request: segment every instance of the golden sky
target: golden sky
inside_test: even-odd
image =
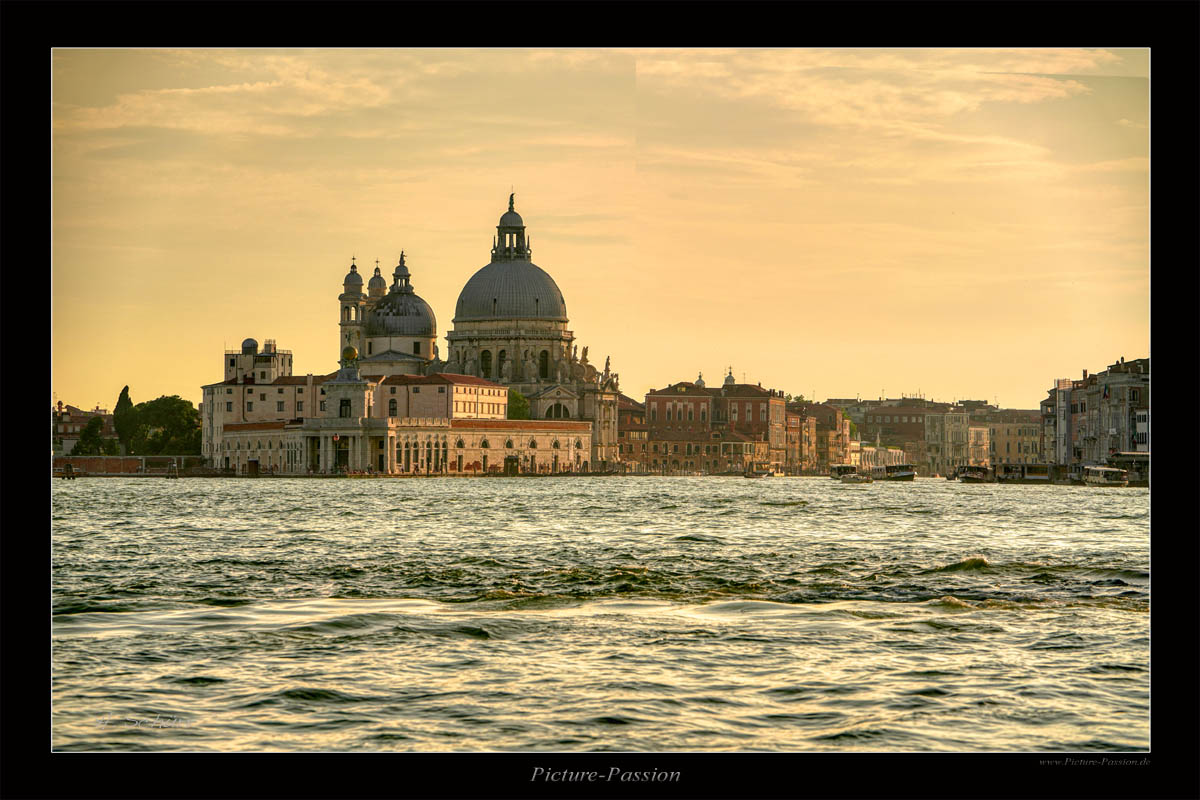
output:
[[[1006,407],[1035,408],[1055,379],[1149,354],[1149,50],[81,50],[57,49],[52,55],[53,390],[64,403],[112,408],[125,383],[136,402],[175,393],[198,404],[201,385],[223,379],[222,353],[249,336],[294,351],[295,373],[325,374],[338,366],[338,295],[353,254],[368,278],[377,258],[387,277],[404,249],[415,289],[435,309],[442,355],[458,292],[488,258],[496,225],[512,188],[532,242],[533,261],[556,278],[578,341],[598,366],[610,355],[624,392],[634,397],[681,379],[719,383],[728,364],[739,379],[817,398],[913,394],[941,400],[986,399]]]

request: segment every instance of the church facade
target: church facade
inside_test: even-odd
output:
[[[340,369],[327,375],[293,376],[292,353],[248,338],[239,351],[225,351],[223,381],[202,387],[203,454],[213,466],[243,473],[311,474],[342,471],[399,474],[467,474],[477,472],[519,472],[610,471],[618,468],[617,419],[618,377],[606,363],[602,372],[589,363],[587,346],[580,357],[561,292],[550,275],[532,263],[526,230],[510,195],[508,211],[500,218],[490,262],[470,278],[458,298],[445,361],[438,351],[436,317],[430,305],[416,294],[403,252],[388,284],[378,265],[366,288],[353,260],[338,297]],[[531,420],[507,420],[508,390],[510,386],[529,398]]]
[[[617,427],[619,380],[607,357],[602,371],[590,362],[586,345],[580,355],[574,332],[570,330],[565,300],[552,276],[532,262],[531,244],[522,218],[514,209],[514,197],[510,194],[509,207],[499,220],[489,263],[472,275],[457,298],[452,329],[447,335],[447,371],[484,378],[515,389],[529,399],[531,418],[584,420],[592,426],[592,462],[599,471],[615,468],[620,461]]]

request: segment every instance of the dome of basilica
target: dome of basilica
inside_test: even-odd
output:
[[[514,209],[514,196],[510,194],[508,210],[500,217],[491,262],[476,272],[462,289],[455,308],[454,322],[502,319],[534,319],[567,322],[565,301],[553,277],[530,261],[531,253],[522,218]]]
[[[528,261],[494,261],[475,273],[468,281],[461,292],[455,308],[454,322],[490,319],[511,319],[522,318],[567,321],[565,302],[557,284],[547,272]]]

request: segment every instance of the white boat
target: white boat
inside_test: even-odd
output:
[[[871,474],[874,480],[899,481],[914,481],[916,473],[912,464],[896,464],[895,465],[877,466],[873,467]]]
[[[836,480],[846,475],[858,473],[858,466],[851,464],[837,464],[830,466],[830,477]]]
[[[1083,480],[1086,485],[1124,487],[1128,486],[1128,474],[1126,470],[1111,467],[1093,466],[1083,466]]]
[[[868,484],[873,482],[872,476],[868,474],[854,472],[852,473],[845,473],[840,476],[841,483],[846,484]]]

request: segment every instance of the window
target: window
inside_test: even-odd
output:
[[[231,388],[227,388],[226,390],[226,394],[232,394],[232,390]]]
[[[490,446],[488,439],[484,438],[480,444],[481,449],[488,449]]]
[[[1140,390],[1137,388],[1129,388],[1129,400],[1132,402],[1138,402],[1140,399]]]
[[[232,402],[226,402],[225,407],[226,405],[226,411],[228,412],[232,412]]]
[[[235,359],[230,357],[229,362],[229,366],[234,368],[235,364]]]
[[[532,449],[536,449],[537,447],[537,443],[535,439],[530,439],[529,444],[528,442],[528,447]]]
[[[577,448],[581,448],[581,441],[580,439],[576,439],[574,445]]]
[[[303,412],[303,401],[297,401],[296,405],[296,409],[297,413],[299,413]]]
[[[373,351],[373,347],[372,342],[368,342],[368,355],[371,355]]]
[[[693,421],[694,417],[694,407],[690,404],[688,407],[688,421]]]
[[[438,393],[445,393],[445,387],[443,386],[439,386],[438,389]]]
[[[282,401],[277,401],[276,406],[277,404],[277,412],[283,412],[284,410],[284,402]]]
[[[420,392],[420,387],[418,386],[414,386],[413,389],[413,393],[415,394]]]
[[[253,391],[252,389],[248,388],[247,387],[246,392],[247,394],[251,394]]]
[[[253,401],[247,401],[246,406],[246,410],[249,411],[253,411]]]
[[[323,400],[319,402],[319,410],[323,412],[327,410],[326,407],[326,401]]]
[[[700,419],[702,422],[706,421],[706,407],[701,407],[700,412]]]
[[[326,393],[323,387],[320,391],[321,396],[322,395],[325,395]]]
[[[278,394],[283,394],[284,392],[284,390],[281,386],[277,391]]]
[[[265,371],[260,371],[260,378],[261,380],[265,380]]]
[[[414,342],[413,347],[413,353],[419,355],[421,354],[421,342]]]
[[[552,448],[555,449],[560,449],[560,443],[558,440],[554,440],[552,444]]]
[[[396,399],[390,399],[388,406],[388,417],[394,417],[398,416],[397,409],[397,403]]]
[[[549,378],[549,355],[548,351],[544,350],[539,353],[539,377],[544,380]]]
[[[339,406],[339,417],[344,418],[350,418],[352,411],[352,404],[350,398],[341,398]]]

